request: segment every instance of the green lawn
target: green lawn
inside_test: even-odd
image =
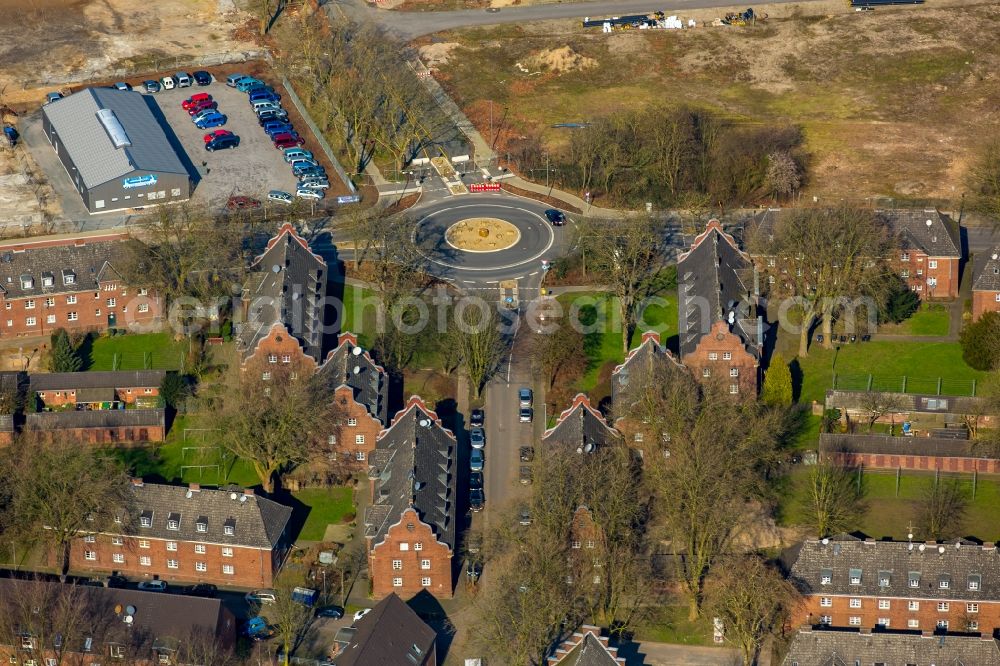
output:
[[[949,333],[950,315],[948,310],[944,305],[936,304],[922,303],[919,309],[908,319],[899,324],[889,325],[883,325],[879,327],[879,332],[884,334],[899,335],[928,336],[945,336]]]
[[[890,471],[868,471],[863,473],[861,482],[865,492],[865,513],[854,528],[876,538],[887,537],[906,539],[910,524],[916,524],[918,500],[934,482],[934,473],[901,473],[898,497],[896,491],[896,474]],[[973,480],[971,475],[961,476],[961,484],[970,502],[956,534],[975,537],[987,541],[994,541],[1000,538],[1000,478],[993,476],[980,476],[976,483],[975,496],[972,500]],[[808,468],[798,468],[783,486],[779,510],[780,522],[786,525],[803,524],[802,499],[804,495],[803,482],[809,472]]]
[[[711,618],[705,615],[692,622],[688,618],[688,607],[684,605],[665,605],[657,609],[656,616],[645,624],[638,627],[636,631],[636,640],[691,645],[714,646],[712,624]]]
[[[349,331],[358,335],[359,346],[370,348],[376,327],[376,307],[379,301],[375,292],[369,289],[345,284],[343,295],[343,320],[340,327],[342,331]]]
[[[328,524],[341,524],[349,515],[352,520],[355,509],[351,487],[335,487],[328,489],[306,489],[293,493],[295,498],[310,508],[308,516],[298,538],[307,541],[322,541]]]
[[[799,402],[823,401],[827,389],[831,388],[834,370],[833,361],[836,353],[836,370],[839,387],[860,390],[866,389],[868,375],[873,374],[872,389],[888,391],[903,391],[903,376],[907,377],[905,391],[917,393],[936,393],[938,378],[941,378],[941,393],[946,394],[967,395],[971,392],[974,380],[979,381],[986,377],[986,373],[977,371],[965,364],[959,343],[945,343],[872,341],[864,343],[842,345],[839,351],[825,349],[814,343],[807,358],[797,358],[802,378]],[[796,373],[793,367],[793,380]]]
[[[179,370],[183,368],[187,344],[185,340],[175,341],[170,332],[145,334],[130,334],[98,337],[84,343],[81,350],[84,357],[84,364],[88,370],[139,370],[148,368],[159,369]]]

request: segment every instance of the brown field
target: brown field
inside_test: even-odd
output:
[[[584,122],[616,110],[648,104],[685,104],[712,109],[740,123],[795,123],[804,128],[810,161],[806,195],[828,200],[876,197],[958,200],[963,192],[967,163],[984,136],[997,135],[1000,97],[1000,7],[997,3],[939,0],[932,5],[855,13],[839,1],[774,8],[767,22],[744,28],[706,26],[720,10],[705,10],[681,16],[699,21],[696,29],[680,31],[634,31],[603,34],[598,30],[583,30],[576,20],[465,30],[435,36],[436,51],[446,53],[435,74],[486,136],[489,132],[491,100],[498,153],[525,137],[539,137],[544,149],[557,154],[574,130],[552,128],[555,123]],[[566,46],[585,67],[547,67],[539,60]]]

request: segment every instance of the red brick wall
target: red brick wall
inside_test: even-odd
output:
[[[932,258],[917,250],[910,250],[905,253],[901,251],[890,263],[898,273],[902,275],[902,271],[908,271],[908,276],[904,278],[908,284],[922,299],[933,300],[950,300],[958,297],[959,283],[959,258]],[[928,277],[936,278],[937,283],[935,287],[929,288],[927,282]],[[930,267],[936,261],[936,267]]]
[[[974,291],[972,301],[972,313],[973,321],[978,321],[981,316],[986,312],[1000,312],[1000,301],[997,301],[997,297],[1000,293],[996,291]]]
[[[130,404],[134,403],[137,398],[156,398],[159,394],[159,386],[153,387],[141,387],[115,388],[116,400]],[[67,404],[76,404],[76,390],[67,391],[38,391],[37,395],[47,407],[55,407]]]
[[[381,422],[371,416],[365,407],[354,399],[353,389],[345,386],[339,388],[335,393],[334,400],[338,402],[341,410],[337,415],[341,424],[332,435],[336,437],[338,455],[345,467],[355,471],[368,470],[368,457],[375,448],[376,439],[382,428]],[[365,454],[363,459],[358,459],[358,452]],[[359,437],[363,438],[364,442],[358,442]]]
[[[266,371],[268,365],[280,365],[284,367],[291,367],[297,372],[310,374],[316,371],[317,365],[314,359],[304,353],[298,340],[292,336],[281,324],[272,327],[268,334],[259,341],[253,353],[244,360],[242,365],[245,370],[260,372]],[[287,356],[288,362],[284,362]]]
[[[49,441],[65,438],[71,438],[81,443],[90,444],[121,444],[155,442],[162,442],[165,438],[165,428],[158,426],[122,426],[113,428],[72,428],[44,431],[35,431],[43,438]]]
[[[96,535],[94,543],[87,543],[81,538],[73,541],[70,553],[70,568],[75,571],[119,572],[126,576],[138,578],[151,578],[155,576],[169,582],[204,582],[227,586],[247,588],[269,587],[273,581],[273,556],[272,551],[232,546],[233,557],[223,557],[223,546],[203,543],[206,553],[195,553],[196,543],[177,540],[177,551],[167,551],[168,540],[146,539],[149,548],[139,547],[143,537],[123,537],[123,545],[113,545],[111,535]],[[96,561],[87,560],[84,553],[88,550],[96,552]],[[223,565],[233,565],[234,574],[223,574]],[[113,560],[115,552],[124,555],[124,563],[117,563]],[[199,573],[196,568],[196,562],[204,562],[207,570]],[[151,564],[147,566],[139,564],[142,556],[149,557]],[[178,569],[168,568],[168,562],[172,559],[178,562]]]
[[[888,469],[920,470],[929,471],[938,470],[952,472],[970,473],[975,472],[993,474],[1000,474],[1000,460],[978,458],[902,455],[834,452],[822,454],[824,459],[831,458],[841,465]]]
[[[967,612],[967,601],[948,600],[949,606],[948,611],[938,611],[938,600],[919,599],[919,610],[909,610],[908,599],[889,597],[853,597],[861,599],[861,608],[850,608],[851,596],[834,596],[819,593],[805,597],[794,615],[791,626],[798,626],[804,623],[818,624],[820,616],[827,615],[831,617],[831,625],[841,627],[859,626],[873,629],[880,618],[889,618],[889,629],[910,629],[933,630],[938,620],[949,620],[949,631],[965,631],[967,619],[979,622],[977,631],[987,634],[1000,627],[1000,602],[979,601],[978,612]],[[831,599],[831,607],[822,607],[820,599],[825,596]],[[878,609],[879,599],[888,600],[890,608]],[[861,617],[860,625],[850,625],[850,617]],[[919,621],[919,627],[909,627],[908,622],[911,618]]]
[[[64,328],[69,331],[105,330],[109,327],[108,315],[115,315],[115,328],[139,327],[152,330],[158,327],[157,321],[162,315],[162,300],[153,294],[141,295],[138,289],[114,282],[101,285],[99,291],[80,291],[68,294],[7,299],[0,293],[0,338],[30,335],[48,335],[58,328]],[[32,325],[28,324],[28,317],[33,317],[36,322]],[[146,306],[147,312],[139,312],[141,306]],[[76,314],[76,320],[70,320],[71,312]],[[76,303],[69,302],[75,298]]]
[[[740,337],[730,331],[726,322],[720,321],[713,324],[711,331],[702,337],[694,351],[684,356],[682,361],[701,382],[710,381],[717,382],[729,393],[731,384],[737,384],[739,397],[756,397],[757,387],[757,360],[746,350]],[[734,368],[738,373],[738,377],[732,377],[731,372]],[[727,353],[732,357],[727,359]],[[708,371],[707,377],[704,370]]]
[[[378,599],[394,592],[404,599],[408,599],[425,589],[437,598],[451,598],[453,593],[451,572],[452,552],[446,545],[438,542],[431,526],[421,521],[414,509],[408,507],[402,514],[398,523],[390,527],[383,542],[373,546],[369,543],[369,574],[372,581],[373,596]],[[421,582],[424,577],[430,578],[431,584],[427,587]],[[394,586],[394,578],[402,578],[402,586]],[[429,560],[429,568],[422,568],[421,560]],[[393,566],[394,561],[398,562],[401,568],[397,569]]]

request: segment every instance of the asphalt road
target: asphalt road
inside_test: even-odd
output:
[[[361,0],[339,0],[326,5],[334,11],[340,10],[352,18],[367,18],[407,39],[456,28],[516,23],[530,23],[544,20],[612,16],[648,13],[661,10],[668,14],[706,8],[737,6],[734,0],[600,0],[572,3],[553,3],[521,7],[504,8],[496,12],[477,9],[449,11],[405,12],[371,9]],[[804,3],[813,0],[769,0],[769,4]]]

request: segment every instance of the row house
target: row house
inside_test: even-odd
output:
[[[596,522],[592,513],[588,507],[581,505],[575,510],[570,523],[570,569],[572,574],[580,583],[598,585],[604,583],[603,568],[603,559],[606,555],[604,531]]]
[[[149,409],[114,409],[75,411],[47,411],[25,414],[23,431],[47,441],[64,441],[68,439],[84,444],[123,446],[164,442],[167,433],[166,412],[163,408]]]
[[[559,446],[582,453],[588,453],[602,447],[615,446],[622,444],[621,434],[609,425],[599,410],[591,405],[589,398],[581,392],[575,396],[573,403],[560,414],[555,424],[543,432],[541,439],[542,444]]]
[[[138,666],[168,665],[203,666],[213,663],[212,656],[228,653],[236,643],[236,620],[221,600],[124,589],[95,587],[45,581],[0,578],[0,661],[21,666],[54,666],[59,663],[80,666],[122,663]]]
[[[396,414],[390,427],[379,434],[375,449],[369,456],[369,477],[371,485],[371,503],[365,510],[365,538],[368,555],[368,569],[374,598],[381,598],[391,593],[409,598],[424,590],[438,597],[450,598],[453,594],[452,559],[455,551],[457,524],[457,439],[451,431],[443,427],[439,418],[419,397],[411,397],[404,409]]]
[[[758,278],[750,257],[740,249],[732,236],[724,232],[720,221],[712,219],[707,223],[706,230],[695,238],[690,249],[680,255],[677,260],[679,339],[680,360],[702,383],[720,386],[731,395],[741,398],[756,398],[763,346],[763,318],[758,310]]]
[[[978,321],[985,312],[1000,312],[1000,247],[995,247],[992,251],[984,253],[985,257],[976,256],[973,261],[972,312],[973,321]]]
[[[281,566],[293,540],[289,532],[290,508],[255,494],[252,489],[203,489],[197,484],[182,486],[148,483],[136,478],[131,486],[135,516],[121,515],[119,522],[132,528],[118,533],[98,533],[81,536],[71,543],[70,566],[74,571],[115,572],[132,577],[182,582],[201,582],[240,588],[269,587]]]
[[[128,262],[127,234],[118,233],[92,237],[31,240],[4,245],[0,250],[0,338],[49,335],[58,328],[74,331],[101,331],[112,328],[151,330],[159,327],[164,307],[161,297],[142,285],[128,285],[118,267]]]
[[[437,666],[438,660],[436,649],[436,632],[429,626],[395,593],[390,593],[373,607],[366,615],[351,626],[340,629],[337,633],[332,647],[333,653],[331,657],[335,666],[355,666],[384,665]]]
[[[940,543],[902,542],[859,538],[844,534],[833,537],[805,540],[790,571],[790,579],[802,593],[802,601],[793,618],[793,626],[804,624],[833,627],[972,632],[992,633],[1000,627],[1000,554],[993,543],[979,544],[963,540]]]
[[[936,634],[930,631],[914,632],[855,630],[848,631],[806,627],[795,633],[781,666],[947,666],[966,666],[1000,664],[1000,644],[990,635],[952,635]]]
[[[159,390],[168,372],[160,370],[143,370],[139,371],[116,371],[45,373],[32,374],[29,378],[29,395],[33,396],[40,410],[67,407],[84,410],[95,409],[117,409],[124,406],[143,408],[155,408],[159,406]]]
[[[896,470],[930,471],[972,474],[1000,474],[1000,459],[986,456],[976,440],[960,439],[941,437],[902,437],[886,435],[820,433],[819,456],[821,460],[832,461],[839,465],[854,468]]]
[[[618,656],[618,649],[609,645],[609,638],[603,635],[599,627],[588,625],[583,625],[565,640],[559,643],[548,657],[546,661],[546,666],[622,666],[627,663],[625,658]],[[636,655],[636,659],[632,663],[641,666],[642,662],[642,655]]]
[[[962,255],[959,225],[938,210],[892,209],[876,211],[876,219],[886,224],[897,237],[896,256],[890,257],[890,265],[923,300],[953,300],[958,298]]]
[[[660,335],[652,331],[643,332],[640,344],[631,350],[621,364],[614,368],[611,379],[611,396],[616,412],[620,414],[627,413],[629,408],[637,404],[646,393],[649,386],[657,386],[670,380],[670,372],[686,371],[684,367],[670,351],[661,342]],[[645,448],[644,444],[651,444],[658,440],[665,441],[665,434],[652,432],[651,427],[630,416],[620,416],[614,422],[614,428],[636,448]]]

